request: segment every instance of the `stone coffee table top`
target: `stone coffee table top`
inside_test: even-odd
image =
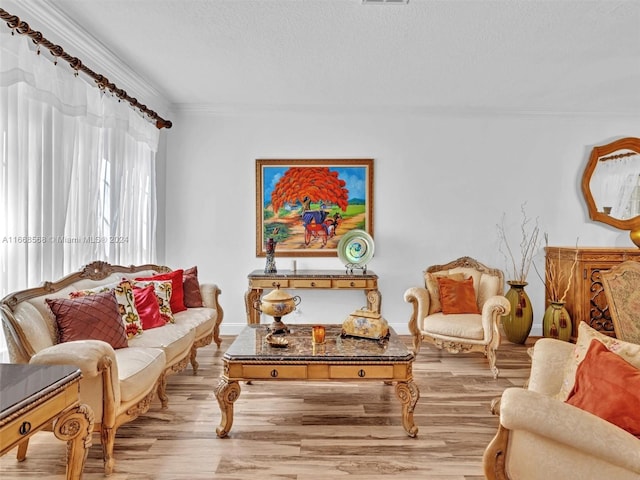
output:
[[[376,362],[390,361],[394,362],[413,361],[414,355],[400,339],[391,328],[389,340],[381,342],[370,339],[341,336],[342,329],[341,325],[324,325],[326,329],[325,340],[324,344],[313,344],[312,339],[312,325],[296,324],[289,324],[290,332],[283,337],[288,341],[287,347],[276,347],[269,344],[265,338],[269,333],[267,324],[260,324],[246,326],[237,337],[224,355],[224,359],[234,361],[243,360],[294,361],[299,360],[307,362],[334,362],[354,360],[362,361],[367,359]]]

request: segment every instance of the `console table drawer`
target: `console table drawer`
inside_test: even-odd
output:
[[[366,288],[368,285],[368,281],[365,279],[337,279],[334,284],[338,288]]]
[[[307,379],[307,365],[243,365],[243,375],[246,378],[261,379],[277,378],[278,379]]]
[[[294,288],[321,288],[325,289],[327,288],[331,288],[332,284],[331,279],[296,279],[298,280],[293,280],[291,286]]]
[[[329,369],[330,378],[337,379],[341,378],[348,379],[356,379],[360,378],[375,379],[382,379],[393,378],[394,374],[394,369],[392,365],[368,365],[364,366],[340,365],[332,365]]]
[[[264,280],[260,280],[252,279],[250,283],[252,288],[275,288],[278,286],[281,288],[289,287],[289,279],[280,279],[274,280],[270,279]]]

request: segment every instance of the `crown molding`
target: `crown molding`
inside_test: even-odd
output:
[[[137,73],[128,65],[118,58],[109,48],[94,37],[81,26],[72,20],[50,2],[42,0],[19,1],[3,0],[2,8],[26,22],[34,30],[40,31],[44,37],[59,45],[71,55],[79,58],[88,67],[107,78],[130,95],[137,98],[161,115],[166,115],[170,110],[170,104],[166,101],[167,95],[160,91],[148,80]]]
[[[585,110],[565,111],[559,111],[540,109],[476,107],[458,107],[427,105],[356,105],[352,106],[342,105],[306,105],[286,104],[279,105],[217,104],[173,103],[172,112],[179,114],[210,115],[294,114],[324,114],[331,115],[338,114],[343,115],[347,114],[362,115],[390,114],[447,117],[538,117],[631,118],[640,119],[640,112],[624,111],[589,111]]]

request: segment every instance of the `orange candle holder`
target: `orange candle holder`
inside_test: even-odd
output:
[[[325,341],[325,327],[322,325],[314,325],[312,328],[312,337],[313,343],[318,344],[323,344]]]

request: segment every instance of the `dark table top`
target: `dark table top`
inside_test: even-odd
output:
[[[40,365],[18,364],[0,364],[0,422],[13,413],[45,396],[56,389],[81,377],[81,372],[77,367],[68,365]]]
[[[268,333],[268,325],[264,324],[246,326],[237,337],[225,353],[223,358],[232,361],[309,362],[352,362],[364,361],[377,363],[413,361],[414,355],[391,328],[389,340],[382,342],[372,339],[345,337],[341,337],[342,325],[324,325],[326,329],[325,344],[313,345],[311,331],[312,325],[297,324],[288,326],[292,332],[284,336],[288,342],[288,346],[283,348],[271,346],[265,339]]]
[[[377,279],[378,277],[373,271],[369,270],[365,273],[356,270],[352,272],[348,272],[345,270],[315,270],[311,269],[307,270],[303,270],[299,269],[295,271],[283,269],[278,271],[277,273],[266,273],[262,270],[255,270],[249,273],[247,277],[257,279],[264,277],[273,278],[271,277],[286,278],[329,278],[348,278],[346,279],[356,278]]]

